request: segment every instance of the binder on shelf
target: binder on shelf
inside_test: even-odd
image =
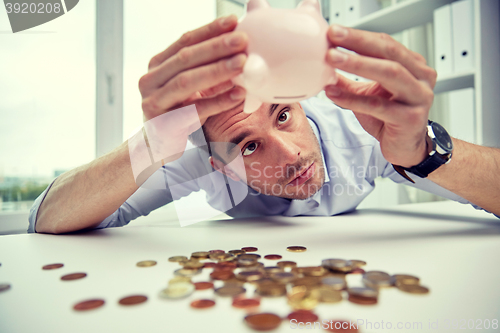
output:
[[[474,47],[474,5],[472,0],[463,0],[461,1],[453,2],[451,5],[452,21],[452,29],[454,37],[453,46],[454,66],[454,70],[456,73],[473,70],[474,68],[474,60],[475,56]]]
[[[360,18],[376,11],[381,8],[380,2],[377,0],[344,0],[345,16],[345,21],[346,25],[352,25],[356,23]]]
[[[451,21],[452,17],[450,4],[436,9],[433,14],[434,18],[434,32],[435,66],[438,76],[442,76],[451,75],[454,70],[453,44],[452,23]]]
[[[448,92],[449,103],[448,101],[449,108],[448,112],[449,124],[449,131],[451,136],[471,143],[476,143],[475,130],[475,109],[474,88],[467,88],[465,89],[456,90]]]
[[[333,24],[346,25],[346,14],[345,10],[346,6],[345,4],[345,0],[330,0],[330,7],[329,24]]]

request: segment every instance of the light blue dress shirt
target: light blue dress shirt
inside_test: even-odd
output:
[[[233,217],[242,217],[270,215],[297,216],[301,215],[318,216],[330,216],[355,210],[362,200],[374,190],[374,178],[387,177],[397,183],[402,183],[466,204],[470,202],[426,179],[411,175],[416,184],[411,183],[398,174],[382,155],[379,142],[364,130],[351,111],[342,109],[329,102],[315,97],[301,102],[303,108],[321,147],[325,169],[325,183],[322,189],[306,200],[293,200],[261,194],[241,183],[228,179],[229,186],[233,189],[244,185],[249,194],[233,208],[227,193],[227,184],[223,181],[216,181],[211,177],[205,176],[213,170],[208,162],[208,154],[200,149],[187,150],[181,158],[162,167],[155,173],[111,215],[102,221],[96,228],[103,228],[123,226],[140,216],[147,215],[152,211],[173,201],[173,196],[167,184],[176,183],[174,199],[186,196],[193,192],[204,190],[209,205]],[[35,232],[36,217],[40,205],[51,185],[37,198],[30,211],[28,232]],[[473,205],[477,210],[482,208]]]

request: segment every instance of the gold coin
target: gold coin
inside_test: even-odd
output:
[[[209,258],[212,260],[217,261],[221,258],[223,258],[227,255],[226,254],[225,252],[214,252],[209,254]]]
[[[358,287],[354,287],[352,288],[348,288],[347,291],[350,296],[355,296],[366,297],[377,298],[379,293],[377,289]]]
[[[308,289],[304,286],[294,286],[287,295],[288,303],[294,310],[310,310],[314,309],[317,305],[319,301],[320,295],[318,289]]]
[[[252,270],[248,271],[243,271],[241,272],[236,275],[237,279],[245,281],[254,281],[258,280],[262,278],[264,274],[260,271],[256,270]]]
[[[292,285],[295,286],[303,286],[310,287],[317,286],[321,285],[321,281],[319,278],[308,276],[310,277],[306,277],[298,278],[292,281]]]
[[[290,267],[292,268],[297,266],[297,263],[292,261],[280,261],[279,263],[278,261],[276,265],[281,268],[286,268]]]
[[[219,256],[217,260],[220,262],[231,261],[235,260],[237,257],[234,255],[230,253],[225,253],[221,255],[223,256]]]
[[[288,246],[287,249],[287,251],[294,252],[304,252],[308,249],[306,247],[300,246]]]
[[[232,284],[228,285],[226,285],[222,287],[215,289],[215,293],[220,296],[225,297],[234,297],[245,293],[246,289],[241,286]]]
[[[342,295],[340,291],[335,289],[330,286],[324,285],[325,286],[321,286],[317,289],[320,295],[319,297],[319,301],[323,303],[333,303],[340,302],[342,299]]]
[[[149,267],[154,266],[158,263],[156,261],[150,260],[147,260],[143,261],[137,262],[136,266],[141,267]]]
[[[379,271],[369,271],[364,273],[362,281],[367,287],[374,288],[379,288],[390,287],[394,285],[394,279],[390,275],[385,272]]]
[[[206,251],[199,251],[197,252],[193,252],[191,255],[192,258],[201,259],[205,259],[209,258],[210,253]]]
[[[237,256],[247,253],[243,250],[231,250],[227,252],[230,253],[236,256]]]
[[[257,284],[256,291],[257,294],[264,297],[278,297],[286,295],[286,285],[273,281],[268,281],[266,278],[266,282],[262,281],[261,282]]]
[[[190,295],[194,292],[195,288],[193,284],[188,282],[176,282],[178,283],[173,283],[171,284],[166,288],[160,291],[159,296],[163,298],[171,299],[175,299],[184,298]]]
[[[349,272],[355,269],[356,267],[352,262],[347,260],[333,258],[335,259],[326,259],[322,260],[322,266],[332,271],[337,272]]]
[[[204,267],[204,263],[201,262],[197,260],[189,260],[181,263],[184,268],[193,269],[199,269]]]
[[[202,270],[200,269],[192,269],[182,268],[174,271],[174,275],[181,276],[189,277],[200,274]]]
[[[169,258],[168,261],[173,262],[178,262],[183,261],[189,259],[185,256],[173,256]]]
[[[168,284],[172,284],[180,282],[191,282],[191,278],[188,276],[175,276],[175,277],[169,280],[168,283]]]
[[[353,265],[357,267],[361,267],[366,265],[366,262],[361,260],[356,260],[350,259],[352,260],[349,260]]]
[[[283,272],[283,269],[277,266],[267,266],[269,267],[264,267],[264,272],[268,275],[275,273],[282,272]]]
[[[325,277],[321,279],[322,284],[323,284],[332,288],[335,290],[342,290],[346,288],[346,283],[345,279],[337,277]]]
[[[400,290],[408,293],[417,294],[425,294],[429,293],[429,289],[426,287],[420,285],[412,284],[400,284],[396,287]]]
[[[291,272],[275,272],[277,273],[273,273],[270,275],[271,279],[276,281],[280,283],[284,283],[285,284],[291,282],[297,278],[297,275]]]
[[[320,266],[309,266],[307,267],[296,267],[292,268],[292,272],[296,272],[305,276],[312,276],[316,277],[323,276],[327,273],[327,271],[324,267]]]
[[[391,276],[393,277],[395,281],[395,285],[399,284],[397,283],[404,284],[419,284],[420,280],[418,277],[410,275],[404,274],[395,274]]]

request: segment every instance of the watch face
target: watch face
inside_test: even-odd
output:
[[[435,140],[438,145],[444,150],[448,153],[452,151],[453,147],[453,143],[450,136],[449,135],[445,129],[439,124],[435,122],[434,121],[431,125],[435,136]]]

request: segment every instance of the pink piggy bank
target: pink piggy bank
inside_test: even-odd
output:
[[[250,37],[246,52],[248,56],[242,73],[233,79],[234,84],[244,87],[247,93],[243,111],[249,113],[256,111],[264,102],[276,104],[287,103],[293,103],[317,95],[327,84],[336,84],[337,78],[334,68],[326,64],[326,55],[330,45],[327,36],[328,24],[322,16],[318,0],[302,0],[295,9],[278,9],[270,7],[266,0],[250,0],[247,5],[247,13],[240,21],[235,30],[244,31]]]

